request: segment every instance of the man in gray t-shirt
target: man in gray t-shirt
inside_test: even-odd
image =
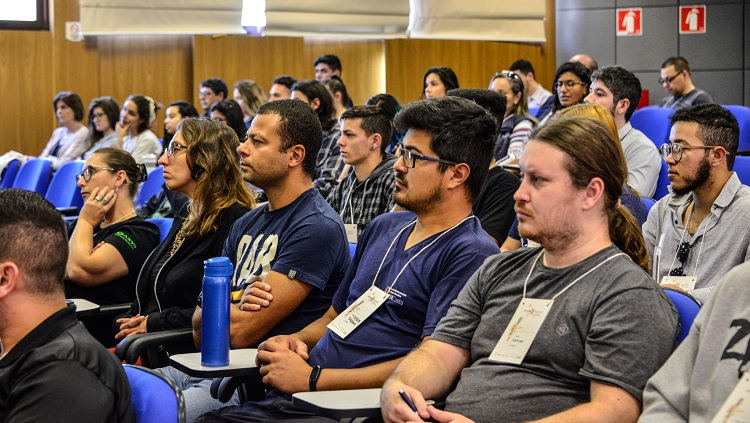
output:
[[[414,403],[420,418],[447,421],[466,417],[479,421],[527,421],[551,416],[578,421],[634,422],[638,417],[645,382],[668,357],[676,343],[678,331],[677,312],[648,274],[648,259],[643,239],[633,218],[617,201],[623,182],[624,159],[601,123],[587,118],[567,118],[547,125],[533,134],[519,165],[526,176],[515,196],[520,234],[539,243],[542,247],[490,257],[470,279],[428,342],[407,356],[384,386],[381,399],[385,421],[413,420],[415,416],[398,391],[403,391]],[[448,394],[444,412],[427,406],[423,398],[439,399]],[[518,345],[527,345],[528,352],[519,351]],[[532,330],[534,320],[540,324],[538,331]]]

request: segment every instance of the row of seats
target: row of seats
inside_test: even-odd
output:
[[[36,192],[42,195],[56,207],[67,214],[77,215],[83,204],[80,189],[77,185],[75,176],[83,171],[84,162],[79,160],[65,163],[52,175],[51,162],[46,159],[29,159],[23,166],[16,160],[11,161],[7,166],[0,183],[0,188],[17,188]],[[140,207],[147,203],[150,198],[161,190],[164,183],[163,168],[159,166],[150,172],[147,179],[142,185],[134,200],[136,207]]]

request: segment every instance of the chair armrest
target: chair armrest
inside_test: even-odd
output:
[[[187,328],[171,331],[165,331],[133,335],[125,338],[116,346],[116,353],[119,359],[124,361],[129,364],[134,364],[142,354],[151,348],[174,345],[193,345],[192,328]]]
[[[211,396],[223,403],[228,402],[232,397],[234,392],[239,388],[240,390],[240,404],[249,401],[259,401],[265,397],[266,387],[264,384],[258,368],[252,375],[246,376],[234,376],[219,378],[215,378],[212,382],[210,389]]]
[[[131,307],[131,303],[124,303],[120,304],[105,305],[101,306],[99,310],[99,315],[118,315],[123,314],[129,311]]]

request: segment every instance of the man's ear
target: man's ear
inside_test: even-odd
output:
[[[296,144],[291,147],[287,150],[289,157],[288,159],[290,168],[301,166],[305,159],[306,153],[304,146],[300,144]]]
[[[450,167],[449,167],[446,173],[451,173],[449,185],[449,188],[454,188],[466,183],[470,174],[470,168],[468,164],[464,163],[459,163]]]
[[[15,290],[20,274],[19,270],[16,264],[12,262],[4,262],[0,264],[0,299],[5,297]]]
[[[603,181],[600,177],[595,177],[590,181],[588,185],[585,189],[583,206],[584,210],[588,210],[594,207],[599,201],[604,194],[605,186]]]
[[[320,106],[320,100],[319,98],[315,98],[309,103],[311,107],[315,110],[317,110]]]
[[[379,150],[381,146],[382,142],[382,138],[381,134],[377,133],[375,133],[369,137],[368,141],[370,144],[370,150]]]
[[[630,106],[630,100],[626,98],[620,99],[617,103],[615,110],[616,114],[624,115],[627,111]]]

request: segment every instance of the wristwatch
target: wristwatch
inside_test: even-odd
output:
[[[317,365],[313,366],[309,380],[309,386],[310,392],[315,392],[316,390],[316,385],[320,375],[321,371],[321,366]]]

